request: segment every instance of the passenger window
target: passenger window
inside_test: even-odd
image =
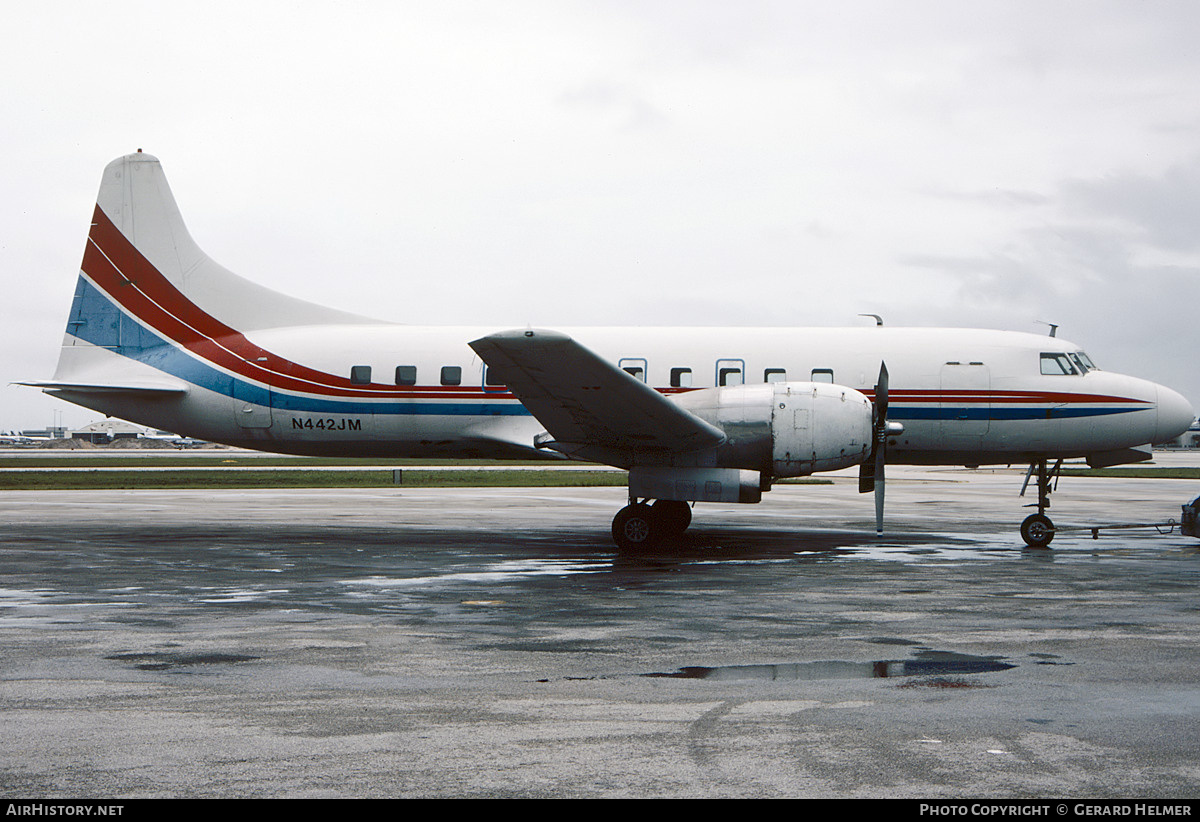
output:
[[[622,358],[619,362],[619,367],[623,370],[642,382],[646,382],[647,363],[645,359],[637,358]]]
[[[1041,374],[1046,375],[1076,375],[1079,373],[1071,362],[1069,357],[1064,353],[1043,353],[1040,355],[1041,369]]]
[[[351,368],[350,380],[353,385],[366,385],[371,383],[371,367],[364,365],[356,365]]]
[[[500,374],[494,371],[493,369],[485,367],[485,386],[505,386]]]
[[[416,385],[416,366],[397,366],[395,370],[395,385]]]
[[[721,386],[734,386],[743,384],[744,361],[740,359],[727,358],[718,360],[716,364],[716,385]]]
[[[671,387],[682,387],[686,388],[692,386],[692,370],[689,368],[678,367],[670,369],[670,383]]]
[[[786,382],[786,370],[781,368],[768,368],[764,370],[764,376],[763,381],[766,383],[771,383]]]
[[[441,385],[461,385],[462,368],[458,366],[443,366],[441,369]]]
[[[811,373],[810,381],[816,383],[834,383],[834,373],[832,369],[821,368],[817,369],[813,369]]]

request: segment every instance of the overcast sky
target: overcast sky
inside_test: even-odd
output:
[[[718,1],[376,2],[48,2],[4,5],[0,260],[4,291],[0,346],[0,429],[87,423],[98,415],[7,382],[52,376],[102,169],[112,159],[140,148],[159,157],[193,236],[219,263],[269,287],[388,321],[506,327],[525,325],[855,325],[861,312],[881,313],[889,325],[961,325],[1045,333],[1049,321],[1103,367],[1168,383],[1200,406],[1200,3],[1180,2]]]

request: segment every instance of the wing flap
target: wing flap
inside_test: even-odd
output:
[[[725,440],[724,432],[675,404],[654,389],[583,346],[567,335],[552,331],[531,329],[496,333],[469,343],[487,365],[491,375],[506,384],[550,434],[552,441],[541,444],[567,453],[594,459],[598,452],[686,452],[714,446]]]

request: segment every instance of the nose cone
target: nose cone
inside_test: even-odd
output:
[[[1158,416],[1154,443],[1160,443],[1170,441],[1183,434],[1191,425],[1195,419],[1195,413],[1191,404],[1182,396],[1176,392],[1163,386],[1157,386],[1157,400]]]

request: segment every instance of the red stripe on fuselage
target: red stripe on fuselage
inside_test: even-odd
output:
[[[363,386],[352,384],[348,378],[316,370],[275,355],[248,340],[244,335],[208,314],[179,291],[138,251],[97,206],[82,266],[89,278],[125,310],[162,336],[207,361],[236,374],[284,390],[356,398],[418,396],[424,399],[452,399],[485,394],[493,399],[512,398],[511,393],[468,386],[395,386],[373,383]]]
[[[82,265],[83,272],[123,309],[163,337],[205,360],[237,375],[281,390],[350,398],[385,398],[458,399],[467,398],[510,399],[514,396],[508,391],[468,386],[396,386],[374,383],[364,386],[353,384],[348,378],[316,370],[278,356],[249,341],[242,333],[224,324],[193,303],[152,265],[97,205]],[[1149,403],[1143,400],[1105,395],[1027,391],[932,390],[898,389],[889,392],[890,403],[1053,403]],[[665,393],[685,393],[692,389],[658,389]],[[875,392],[869,389],[861,392],[873,400]]]
[[[1010,390],[984,391],[963,389],[951,390],[893,390],[889,391],[889,402],[914,403],[950,403],[963,404],[978,403],[1029,404],[1050,403],[1054,404],[1107,403],[1153,404],[1148,401],[1135,398],[1096,394]],[[874,391],[865,389],[864,394],[874,400]]]

